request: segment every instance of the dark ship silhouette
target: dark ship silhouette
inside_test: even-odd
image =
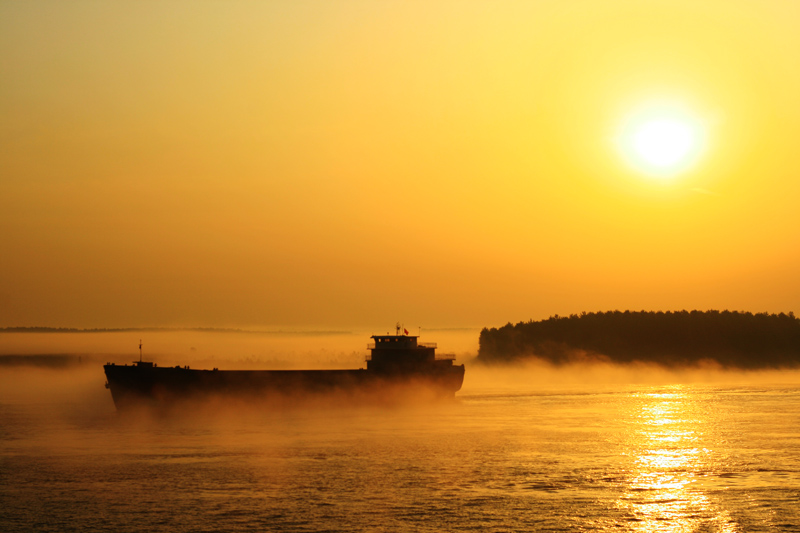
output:
[[[464,365],[454,365],[455,356],[451,354],[436,356],[436,343],[419,343],[416,336],[401,334],[399,325],[396,334],[371,336],[374,341],[368,345],[367,368],[347,370],[206,370],[192,369],[188,366],[160,367],[155,363],[142,360],[140,343],[140,360],[130,365],[116,365],[108,362],[104,367],[107,379],[106,388],[110,389],[116,408],[120,410],[144,406],[168,406],[181,401],[212,396],[238,396],[250,399],[267,398],[301,398],[318,395],[342,394],[353,399],[365,399],[397,394],[412,394],[419,389],[437,397],[453,397],[462,385],[465,372]]]

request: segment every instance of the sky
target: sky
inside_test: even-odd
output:
[[[390,328],[397,321],[425,328],[487,327],[584,311],[722,309],[762,312],[799,312],[800,290],[800,99],[800,3],[789,1],[418,1],[70,1],[1,1],[0,6],[0,326],[123,327]],[[682,141],[662,132],[683,131]]]

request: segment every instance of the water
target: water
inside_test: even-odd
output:
[[[0,530],[9,531],[555,531],[613,530],[617,531],[714,532],[800,531],[800,386],[793,384],[581,385],[554,387],[466,383],[456,402],[420,408],[336,407],[274,412],[245,409],[157,419],[118,417],[99,376],[70,377],[74,389],[58,394],[0,394]],[[52,391],[69,373],[54,371],[42,379]]]

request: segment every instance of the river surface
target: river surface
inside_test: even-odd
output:
[[[0,394],[0,531],[342,531],[614,531],[718,532],[800,531],[800,385],[795,384],[628,384],[562,387],[470,385],[469,378],[454,402],[425,406],[324,407],[282,410],[241,409],[148,419],[117,415],[100,375],[85,378],[97,390],[56,394]],[[69,373],[50,371],[38,379],[52,389]]]

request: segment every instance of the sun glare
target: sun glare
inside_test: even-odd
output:
[[[672,119],[659,119],[643,124],[633,136],[633,147],[637,154],[644,160],[655,167],[662,168],[669,168],[680,162],[688,155],[694,143],[694,135],[690,127],[686,124]]]
[[[655,109],[635,114],[625,123],[619,144],[624,157],[630,165],[640,172],[652,177],[665,178],[673,177],[688,169],[696,161],[702,150],[703,140],[703,129],[697,120],[692,118],[688,113],[672,109]]]

